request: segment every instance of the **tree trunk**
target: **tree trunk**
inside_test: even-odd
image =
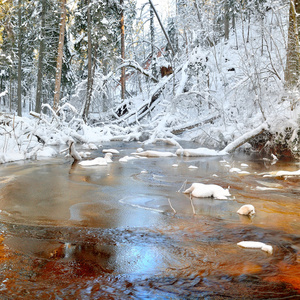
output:
[[[41,109],[41,103],[42,87],[43,67],[44,52],[45,46],[44,40],[45,36],[45,30],[44,32],[45,24],[45,0],[42,0],[41,22],[40,41],[39,50],[38,69],[37,80],[36,97],[35,112],[40,113]]]
[[[225,40],[228,40],[229,38],[229,9],[228,0],[225,0],[224,8],[225,12],[224,21],[224,28]]]
[[[300,7],[299,0],[290,0],[289,20],[288,37],[288,42],[287,55],[285,75],[285,84],[287,88],[290,88],[297,85],[300,72],[300,62],[299,41],[298,32],[297,15],[299,16],[300,11]]]
[[[89,110],[91,100],[92,92],[92,51],[91,32],[91,19],[90,4],[90,0],[88,0],[87,3],[88,7],[87,12],[87,16],[88,44],[88,71],[87,86],[86,99],[83,114],[82,118],[86,121],[87,121]]]
[[[165,29],[157,12],[151,0],[149,0],[149,2],[156,16],[162,30],[168,42],[170,48],[172,52],[173,56],[175,56],[175,54],[176,54],[172,44],[171,43],[170,39]],[[122,1],[124,0],[120,0]]]
[[[264,131],[269,129],[269,125],[265,122],[264,123],[257,127],[246,133],[227,145],[222,151],[223,152],[231,153],[233,152],[239,147],[247,142],[254,137],[259,135],[264,132]]]
[[[62,71],[63,50],[64,44],[65,23],[66,17],[66,0],[61,0],[61,13],[60,24],[59,39],[57,55],[57,64],[56,68],[55,87],[54,96],[53,109],[56,111],[58,108],[60,96],[61,77]]]
[[[18,88],[17,92],[18,102],[18,116],[22,116],[22,101],[21,97],[22,81],[22,65],[21,67],[22,61],[22,40],[21,42],[22,34],[22,11],[21,13],[22,5],[22,0],[18,0]]]
[[[194,6],[196,10],[198,19],[199,22],[201,27],[202,27],[201,17],[198,5],[196,0],[194,0]]]
[[[152,63],[151,67],[152,71],[152,75],[155,77],[157,77],[156,66],[156,58],[154,57],[155,55],[154,45],[155,41],[155,36],[154,19],[154,13],[152,7],[150,7],[150,30],[151,48],[151,53]]]
[[[122,62],[124,62],[125,58],[125,34],[124,15],[124,10],[123,8],[124,0],[120,0],[121,12],[120,20],[121,38],[121,54]],[[125,67],[122,67],[121,70],[121,80],[120,78],[121,84],[121,99],[124,100],[125,98],[125,89],[126,91],[125,82]]]

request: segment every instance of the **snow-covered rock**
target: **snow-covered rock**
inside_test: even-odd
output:
[[[212,197],[216,199],[224,200],[228,198],[227,197],[231,196],[228,189],[225,189],[220,186],[213,184],[212,184],[193,183],[190,188],[186,189],[183,193],[191,194],[194,197],[199,198],[203,198]]]
[[[86,158],[90,156],[92,154],[90,152],[86,152],[80,151],[79,154],[81,157],[82,158]]]
[[[88,160],[82,161],[79,163],[79,165],[84,166],[94,166],[99,165],[101,166],[106,165],[111,162],[112,162],[111,157],[112,159],[112,153],[106,153],[104,157],[98,157],[92,160]]]
[[[120,157],[119,162],[128,162],[129,160],[133,160],[138,158],[131,156],[125,156],[121,158]]]
[[[241,167],[248,167],[248,164],[244,163],[241,163]]]
[[[192,169],[198,169],[198,167],[193,165],[191,165],[187,168]]]
[[[238,214],[245,215],[253,215],[255,213],[255,209],[253,205],[249,204],[245,204],[247,205],[243,205],[237,212]]]
[[[119,151],[115,149],[103,149],[102,152],[105,153],[119,154]]]
[[[270,254],[274,253],[273,252],[273,247],[264,243],[255,241],[243,241],[236,244],[239,246],[245,248],[256,249],[260,249]]]
[[[135,155],[147,157],[173,157],[177,156],[175,154],[171,152],[167,152],[151,150],[147,150],[147,151],[132,153]]]
[[[92,143],[85,143],[81,146],[85,149],[93,150],[97,150],[98,148],[98,146],[96,144]]]

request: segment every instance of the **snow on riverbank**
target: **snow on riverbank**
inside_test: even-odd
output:
[[[67,122],[63,116],[60,120],[59,116],[51,117],[43,114],[37,115],[33,113],[34,116],[22,117],[6,114],[0,114],[0,163],[4,163],[28,159],[37,159],[41,157],[49,157],[58,155],[58,146],[66,147],[70,141],[83,145],[93,145],[93,148],[98,148],[95,144],[99,145],[104,142],[119,140],[123,141],[140,140],[142,131],[138,126],[124,127],[115,125],[98,127],[92,127],[87,125],[79,118],[73,118]],[[231,152],[244,143],[257,133],[267,128],[265,122],[263,124],[251,130],[235,140],[230,142],[224,149],[220,151],[203,147],[192,149],[183,149],[178,141],[173,138],[169,139],[162,138],[154,140],[155,144],[158,140],[169,145],[172,140],[172,145],[177,148],[174,152],[161,152],[150,150],[134,153],[139,156],[153,156],[157,157],[166,156],[201,156],[215,156],[226,155]],[[145,145],[149,145],[151,138],[145,141]]]
[[[76,143],[94,143],[98,145],[104,142],[115,141],[143,141],[145,145],[162,141],[178,148],[177,155],[188,156],[208,156],[225,155],[234,151],[249,140],[256,135],[264,131],[271,133],[270,138],[279,143],[287,145],[295,154],[300,153],[299,146],[300,108],[298,91],[286,91],[283,83],[286,52],[286,41],[288,25],[288,5],[281,5],[274,3],[274,9],[265,11],[264,23],[253,21],[248,27],[247,41],[245,41],[245,24],[238,24],[227,40],[220,39],[211,48],[204,45],[193,46],[187,57],[185,53],[176,60],[176,71],[172,77],[160,78],[159,83],[147,83],[147,94],[145,89],[132,98],[126,100],[128,112],[120,117],[116,115],[117,103],[112,103],[111,111],[103,112],[100,108],[93,119],[99,126],[90,126],[84,123],[78,113],[82,105],[82,99],[76,100],[78,96],[76,92],[67,97],[72,105],[66,103],[60,109],[60,115],[56,115],[49,104],[44,104],[42,112],[50,114],[32,114],[22,118],[0,113],[0,163],[18,160],[38,158],[42,156],[53,156],[58,154],[52,146],[66,146],[70,140]],[[182,140],[199,143],[199,149],[183,149],[180,145]],[[148,109],[153,95],[156,99],[148,113],[138,114],[140,108]],[[28,106],[22,113],[28,114]],[[6,92],[2,92],[0,97],[4,96]],[[261,47],[262,39],[265,44]]]

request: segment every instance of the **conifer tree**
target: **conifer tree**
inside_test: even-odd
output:
[[[290,0],[289,18],[288,39],[287,57],[286,61],[285,78],[285,84],[287,88],[291,88],[297,86],[298,84],[300,72],[300,51],[299,38],[298,34],[299,30],[297,17],[299,16],[300,12],[300,4],[299,0]]]
[[[22,0],[18,0],[18,85],[17,94],[18,102],[17,100],[18,105],[18,109],[17,110],[18,116],[22,116],[22,96],[21,98],[22,92]]]
[[[61,14],[60,23],[59,38],[57,54],[57,62],[56,69],[55,84],[54,97],[53,106],[54,110],[57,110],[58,108],[60,97],[61,77],[62,72],[63,54],[64,45],[65,33],[66,12],[66,0],[61,0]]]

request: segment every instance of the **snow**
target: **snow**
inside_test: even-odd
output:
[[[252,137],[258,134],[264,130],[266,130],[270,127],[269,126],[267,122],[264,122],[264,123],[248,132],[244,134],[232,142],[227,145],[223,150],[225,152],[230,153],[240,145],[251,138]]]
[[[69,149],[69,153],[72,158],[76,161],[80,161],[82,158],[82,156],[77,152],[74,141],[73,140],[69,140],[71,141],[68,141]]]
[[[258,186],[254,189],[260,191],[267,191],[278,190],[278,188],[266,187],[262,187]]]
[[[171,152],[161,151],[149,150],[148,150],[140,152],[132,153],[134,155],[146,157],[172,157],[176,156],[175,154]]]
[[[8,91],[6,90],[2,92],[0,92],[0,98],[6,96],[4,95],[8,94]]]
[[[255,241],[243,241],[236,244],[239,246],[245,248],[256,249],[260,249],[270,254],[274,253],[273,252],[273,247],[264,243]]]
[[[247,205],[243,205],[237,212],[238,214],[245,215],[250,215],[255,214],[255,210],[254,206],[250,204],[245,204]]]
[[[119,151],[117,149],[113,149],[112,148],[108,149],[103,149],[102,152],[105,153],[119,154]]]
[[[111,159],[112,155],[111,153],[107,153],[106,152],[105,157],[98,157],[92,160],[87,160],[79,162],[79,165],[84,166],[82,167],[89,166],[104,166],[109,165],[107,164],[113,161]]]
[[[37,158],[42,157],[53,157],[57,155],[58,154],[56,150],[52,147],[47,146],[43,148],[42,149],[37,151]]]
[[[179,149],[175,152],[179,156],[184,156],[188,157],[195,156],[193,157],[210,156],[214,156],[225,155],[228,153],[221,151],[217,151],[217,150],[200,147],[201,148],[191,149]]]
[[[120,157],[119,162],[129,162],[127,161],[138,159],[136,157],[130,156],[125,156],[121,158]]]
[[[191,196],[198,198],[207,198],[212,197],[216,199],[224,200],[228,198],[227,197],[231,196],[228,189],[225,189],[220,186],[213,184],[212,184],[193,183],[190,188],[186,189],[183,193],[191,194]]]
[[[270,172],[270,173],[263,176],[264,177],[273,177],[290,176],[300,176],[300,169],[296,171],[286,171],[282,170],[274,172]]]
[[[284,76],[288,22],[288,6],[281,6],[273,1],[271,10],[265,14],[264,24],[255,21],[257,17],[254,13],[246,43],[245,38],[245,26],[237,17],[236,30],[231,32],[228,40],[218,38],[212,48],[198,42],[204,34],[197,23],[191,23],[191,35],[186,37],[189,42],[186,49],[179,51],[174,62],[174,76],[160,78],[158,83],[147,81],[141,74],[141,88],[137,89],[135,85],[138,81],[135,75],[128,79],[128,91],[134,90],[134,96],[121,102],[118,95],[120,89],[115,86],[115,69],[105,76],[101,70],[95,69],[95,86],[91,110],[97,121],[95,125],[86,124],[81,118],[82,100],[86,92],[86,79],[78,81],[73,93],[64,97],[59,116],[54,112],[50,104],[43,104],[43,113],[27,115],[29,111],[28,107],[22,118],[9,114],[0,114],[0,163],[58,155],[55,151],[49,149],[50,146],[65,146],[70,139],[86,149],[93,150],[103,142],[116,141],[143,141],[144,145],[161,142],[178,148],[176,155],[190,157],[213,156],[226,156],[238,148],[249,149],[247,141],[260,132],[268,130],[274,135],[280,136],[287,127],[291,128],[290,146],[295,153],[299,152],[299,142],[295,144],[300,123],[299,118],[300,108],[299,101],[293,101],[300,95],[297,90],[287,91],[284,85]],[[148,157],[168,157],[167,152],[158,154],[148,150],[133,154]],[[193,141],[199,145],[192,149],[182,149],[180,141]],[[116,107],[126,104],[129,112],[121,117],[116,115]],[[298,172],[288,173],[268,174],[272,176],[298,176]],[[154,94],[158,97],[150,111],[141,112],[152,105]],[[35,96],[28,94],[25,103],[33,102]],[[0,94],[0,98],[7,97],[7,88]],[[99,101],[105,93],[108,102]],[[271,154],[271,158],[274,162],[278,159],[275,154]],[[140,61],[132,61],[137,66],[142,66]],[[103,24],[107,24],[111,20],[103,19]],[[143,70],[152,76],[150,70]],[[260,48],[263,37],[264,47]],[[208,28],[206,34],[212,34]],[[65,103],[67,98],[71,103]],[[242,171],[238,174],[248,174]]]
[[[87,149],[93,150],[97,150],[98,148],[98,146],[93,143],[86,143],[82,145],[82,148]]]
[[[238,174],[245,175],[247,175],[251,173],[247,171],[241,171],[239,172],[238,173]]]

